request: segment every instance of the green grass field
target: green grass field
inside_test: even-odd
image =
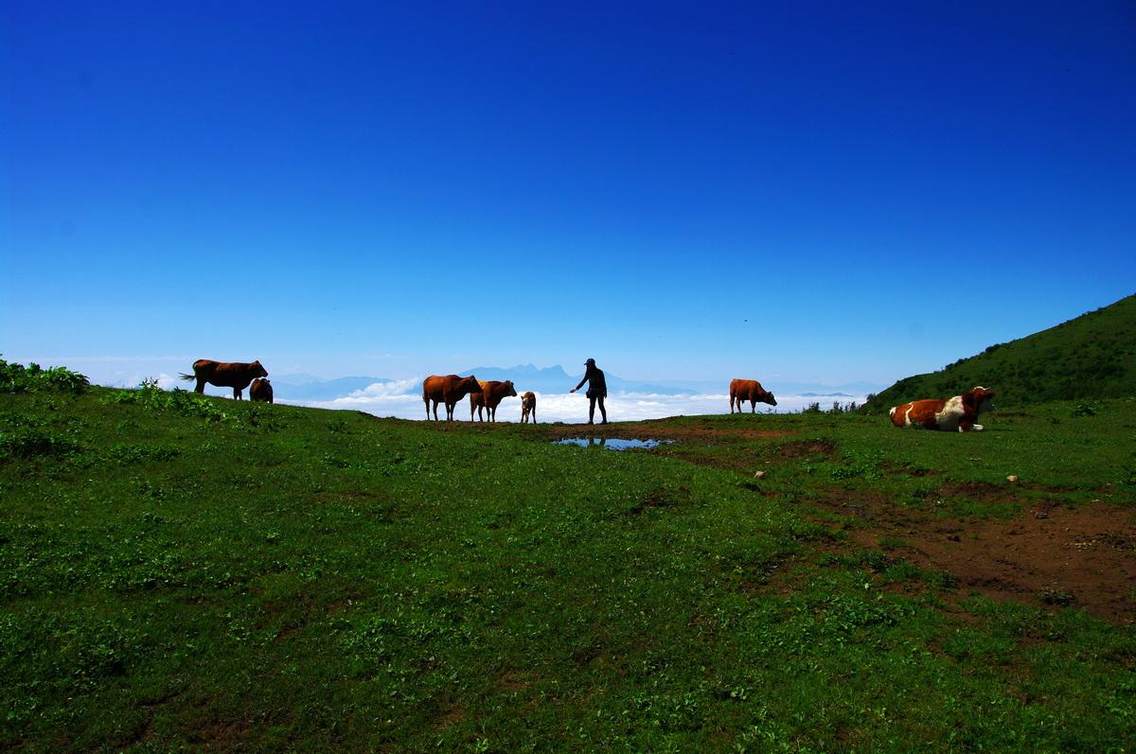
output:
[[[906,433],[862,415],[712,416],[606,427],[607,436],[673,438],[658,450],[625,452],[552,445],[552,439],[583,434],[562,425],[433,425],[318,410],[96,389],[77,396],[53,391],[0,396],[0,694],[0,748],[21,751],[131,750],[626,751],[1131,751],[1136,740],[1136,569],[1136,400],[1046,404],[1020,413],[985,416],[986,433]],[[1010,551],[1015,530],[1038,545]]]

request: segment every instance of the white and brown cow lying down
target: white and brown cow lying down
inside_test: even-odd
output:
[[[983,426],[975,423],[981,411],[990,410],[990,403],[995,395],[994,391],[978,386],[962,394],[946,399],[928,399],[912,401],[892,408],[889,413],[892,423],[897,427],[914,427],[934,430],[966,432],[983,430]]]

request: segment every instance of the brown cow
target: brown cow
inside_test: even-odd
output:
[[[521,396],[522,412],[521,419],[522,423],[527,423],[531,414],[532,423],[537,423],[536,414],[536,396],[532,391],[528,391]]]
[[[473,421],[474,411],[476,407],[478,420],[484,421],[482,414],[483,406],[490,422],[495,422],[495,412],[501,401],[506,397],[516,397],[517,393],[512,381],[494,381],[480,381],[481,393],[470,393],[470,401],[471,421]]]
[[[273,390],[270,381],[266,378],[257,378],[251,384],[250,389],[250,400],[272,403],[274,402],[273,395]]]
[[[962,394],[946,399],[926,399],[913,401],[891,408],[889,414],[892,424],[897,427],[914,427],[934,430],[966,432],[983,430],[983,426],[975,423],[981,411],[988,410],[996,393],[979,385]]]
[[[427,419],[430,419],[430,402],[433,401],[434,420],[438,420],[437,407],[439,402],[444,402],[446,409],[447,421],[452,421],[454,409],[457,402],[470,393],[480,392],[482,388],[475,376],[463,377],[455,375],[449,375],[443,376],[433,375],[426,378],[423,383],[423,399],[426,406]]]
[[[736,401],[737,412],[742,413],[742,401],[749,401],[751,405],[751,413],[755,413],[755,408],[757,401],[773,406],[777,405],[776,399],[772,393],[765,390],[759,381],[736,378],[731,380],[729,388],[730,396],[730,411],[733,415]]]
[[[242,400],[242,391],[247,388],[254,378],[268,376],[268,372],[264,369],[258,360],[251,363],[231,362],[221,362],[205,359],[199,359],[192,364],[193,374],[180,374],[181,379],[187,381],[196,381],[195,393],[203,394],[205,383],[220,387],[229,387],[233,389],[233,397],[237,400]]]

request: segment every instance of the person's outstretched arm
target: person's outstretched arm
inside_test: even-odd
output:
[[[589,377],[587,373],[586,373],[577,386],[570,391],[570,393],[574,393],[588,381]]]

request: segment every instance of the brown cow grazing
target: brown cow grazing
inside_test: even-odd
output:
[[[482,414],[483,406],[490,422],[495,422],[495,412],[501,401],[506,397],[514,397],[518,396],[512,381],[480,381],[481,393],[470,393],[470,401],[471,421],[473,421],[474,411],[476,407],[478,420],[484,421]]]
[[[262,366],[258,360],[251,363],[231,362],[221,362],[205,359],[199,359],[192,364],[193,374],[180,374],[181,379],[187,381],[196,381],[195,393],[203,394],[205,383],[220,387],[229,387],[233,389],[233,397],[237,400],[242,400],[242,392],[256,377],[267,377],[268,373]]]
[[[463,377],[455,375],[440,376],[433,375],[426,378],[423,383],[423,399],[426,406],[427,419],[430,419],[430,402],[433,401],[434,420],[438,420],[437,409],[439,402],[445,403],[447,420],[452,422],[454,409],[457,403],[468,394],[481,392],[481,386],[475,376]]]
[[[751,413],[755,413],[755,408],[757,401],[773,406],[777,405],[776,399],[772,393],[764,389],[759,381],[736,378],[731,381],[729,388],[730,396],[730,413],[734,414],[735,402],[738,413],[742,413],[742,401],[749,401],[751,405]]]
[[[521,419],[522,423],[527,423],[531,414],[532,423],[537,423],[536,414],[536,396],[532,391],[528,391],[521,396],[522,412]]]
[[[983,430],[983,426],[975,423],[981,411],[989,410],[995,392],[979,385],[962,394],[946,399],[926,399],[913,401],[891,408],[889,414],[892,424],[897,427],[914,427],[934,430],[967,432]]]
[[[257,378],[251,384],[250,389],[250,400],[272,403],[274,402],[273,395],[273,390],[270,381],[266,378]]]

